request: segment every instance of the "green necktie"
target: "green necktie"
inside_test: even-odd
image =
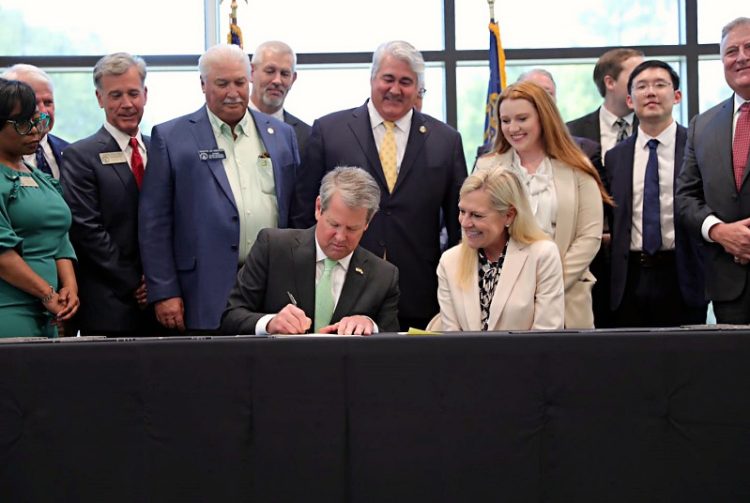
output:
[[[339,262],[326,258],[324,261],[324,269],[316,287],[315,302],[314,332],[319,332],[320,328],[324,327],[330,324],[331,319],[334,309],[334,302],[332,290],[332,273],[334,266]]]

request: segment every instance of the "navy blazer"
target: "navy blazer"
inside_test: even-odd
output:
[[[461,138],[456,130],[433,117],[414,111],[407,145],[393,193],[388,190],[372,131],[367,103],[357,108],[336,112],[316,120],[306,146],[292,202],[291,227],[308,229],[314,222],[314,205],[322,177],[337,166],[358,166],[369,172],[381,188],[380,206],[363,237],[361,245],[379,257],[384,257],[399,268],[401,299],[398,315],[407,318],[430,318],[438,312],[436,272],[440,256],[441,208],[447,230],[449,247],[458,243],[461,234],[457,208],[459,191],[467,173]]]
[[[312,127],[300,119],[284,110],[283,114],[284,122],[293,128],[296,136],[298,148],[301,157],[303,154],[305,144],[311,132]]]
[[[635,133],[612,148],[605,156],[605,164],[615,205],[612,212],[611,232],[612,236],[610,306],[614,310],[620,306],[625,290],[631,239],[632,217],[634,153],[638,129]],[[703,252],[702,242],[693,235],[675,218],[675,251],[679,286],[684,302],[691,307],[706,308]],[[683,157],[687,136],[686,128],[677,124],[674,163],[674,188],[683,163]]]
[[[55,157],[58,167],[61,167],[62,163],[63,150],[71,144],[65,140],[61,138],[51,134],[47,134],[47,140]]]
[[[205,106],[195,112],[155,126],[152,131],[147,168],[141,193],[139,212],[139,241],[150,303],[179,296],[184,302],[186,328],[193,330],[218,330],[221,315],[237,273],[240,229],[238,211],[222,159],[214,159],[200,153],[218,149]],[[294,133],[290,126],[267,115],[250,110],[252,119],[272,162],[278,207],[278,227],[287,227],[289,209],[299,158]]]
[[[128,162],[104,164],[98,154],[110,152],[121,152],[120,146],[107,130],[103,127],[93,135],[67,146],[60,169],[64,197],[71,211],[73,220],[70,230],[70,238],[78,258],[76,272],[81,303],[76,319],[81,329],[92,331],[136,331],[143,326],[145,313],[138,306],[133,294],[140,283],[142,272],[138,242],[138,188]],[[145,147],[149,146],[149,137],[143,136]]]

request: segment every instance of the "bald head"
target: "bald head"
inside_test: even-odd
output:
[[[517,82],[522,82],[529,81],[534,83],[546,90],[556,102],[556,85],[551,73],[541,68],[536,68],[525,72],[518,77]]]

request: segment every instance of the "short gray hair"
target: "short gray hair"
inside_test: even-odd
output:
[[[423,90],[425,82],[425,63],[422,54],[412,45],[405,41],[396,40],[383,43],[376,50],[373,54],[373,58],[371,72],[371,81],[374,80],[378,72],[383,58],[388,55],[405,62],[409,65],[411,69],[417,76],[417,84],[418,90]]]
[[[262,64],[265,52],[267,52],[284,55],[287,54],[291,55],[292,59],[292,72],[296,71],[297,58],[295,53],[289,45],[281,41],[267,41],[262,43],[258,46],[253,54],[251,62],[254,65]]]
[[[334,194],[338,192],[348,208],[366,208],[368,224],[379,207],[380,197],[380,188],[372,176],[362,168],[340,166],[327,173],[322,180],[319,195],[321,199],[321,212],[326,211]]]
[[[99,60],[94,67],[93,72],[93,78],[95,86],[98,90],[101,90],[101,80],[104,76],[111,75],[117,76],[122,75],[128,71],[133,65],[137,68],[142,85],[144,85],[147,72],[145,61],[141,57],[122,52],[118,52],[112,54],[106,55]]]
[[[556,83],[551,73],[545,69],[541,68],[534,68],[523,73],[517,78],[516,82],[522,82],[527,80],[533,75],[539,74],[549,78],[552,83],[556,85]]]
[[[54,87],[51,77],[43,70],[37,66],[21,63],[19,63],[12,66],[0,75],[0,77],[10,80],[25,80],[23,76],[36,76],[41,78],[47,82],[52,87]]]
[[[723,54],[724,50],[724,42],[727,36],[735,29],[741,26],[750,25],[750,18],[746,17],[738,17],[731,21],[723,27],[721,32],[720,49],[720,53]]]
[[[198,64],[200,75],[202,80],[206,78],[211,66],[218,62],[223,61],[232,60],[241,61],[246,67],[246,72],[249,77],[250,73],[250,65],[249,58],[239,46],[232,44],[219,44],[211,47],[199,58]]]

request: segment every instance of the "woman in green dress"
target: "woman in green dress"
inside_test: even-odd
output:
[[[58,182],[42,172],[24,163],[23,156],[34,153],[49,124],[49,116],[36,111],[36,100],[33,90],[25,83],[0,79],[0,337],[56,337],[58,324],[71,318],[78,308],[77,286],[72,261],[75,255],[68,237],[72,216],[61,195]]]

